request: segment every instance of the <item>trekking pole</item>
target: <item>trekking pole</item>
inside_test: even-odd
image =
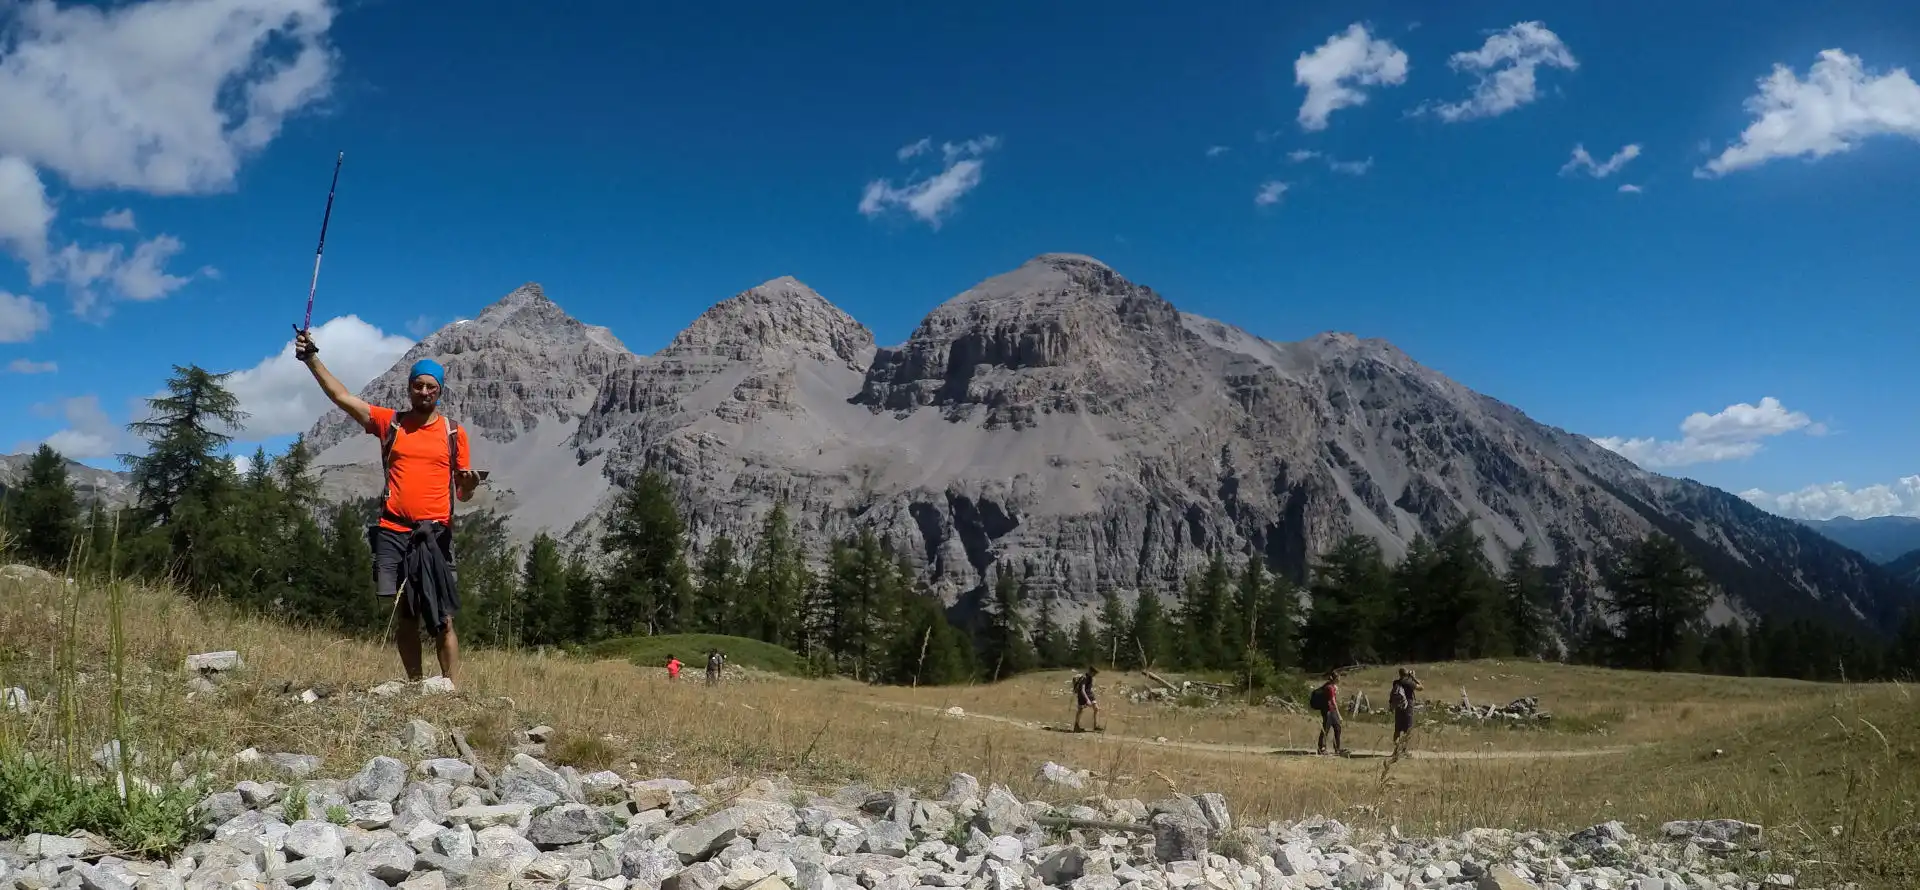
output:
[[[323,221],[318,243],[304,320],[302,326],[296,328],[296,333],[305,333],[310,330],[312,310],[327,229],[340,168],[344,160],[344,151],[338,154],[323,215]]]

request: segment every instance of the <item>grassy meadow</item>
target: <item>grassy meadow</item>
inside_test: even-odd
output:
[[[672,683],[633,641],[601,658],[500,650],[463,652],[461,688],[452,695],[371,697],[366,690],[399,675],[392,646],[272,623],[162,589],[0,579],[0,686],[23,686],[34,702],[29,712],[0,714],[0,748],[49,752],[76,764],[117,733],[141,761],[132,772],[164,783],[173,760],[208,755],[222,761],[241,749],[322,755],[325,775],[350,775],[370,756],[396,751],[399,728],[413,716],[464,730],[481,758],[497,768],[520,730],[542,723],[556,728],[548,758],[587,769],[613,769],[631,779],[670,775],[696,781],[775,773],[816,788],[853,782],[937,790],[958,770],[1050,800],[1067,793],[1035,782],[1035,771],[1048,759],[1094,772],[1090,793],[1152,800],[1171,791],[1225,793],[1238,820],[1292,819],[1317,814],[1411,834],[1452,833],[1474,827],[1574,829],[1616,818],[1644,835],[1671,818],[1736,818],[1763,824],[1775,849],[1794,852],[1802,888],[1851,879],[1866,887],[1920,886],[1920,704],[1913,689],[1897,684],[1821,684],[1490,661],[1418,665],[1429,708],[1408,760],[1364,755],[1388,748],[1390,725],[1382,718],[1349,718],[1345,742],[1362,757],[1313,757],[1318,715],[1232,703],[1207,707],[1127,701],[1126,690],[1149,685],[1140,674],[1101,673],[1104,734],[1049,731],[1071,725],[1070,671],[1041,672],[990,685],[904,688],[736,669],[726,684]],[[1444,719],[1442,704],[1463,692],[1480,705],[1534,695],[1555,718],[1542,725],[1464,724]],[[240,652],[245,666],[211,690],[188,694],[186,655],[229,648]],[[1343,697],[1360,690],[1382,705],[1393,669],[1383,666],[1344,678]],[[679,655],[697,675],[701,648]]]

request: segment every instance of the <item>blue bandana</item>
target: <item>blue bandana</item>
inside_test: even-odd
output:
[[[408,375],[409,381],[423,375],[427,375],[433,377],[437,385],[444,387],[444,370],[439,363],[431,359],[421,359],[413,364]]]

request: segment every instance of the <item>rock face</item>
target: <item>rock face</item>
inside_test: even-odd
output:
[[[1529,540],[1543,561],[1567,566],[1572,587],[1560,617],[1569,624],[1588,611],[1601,562],[1655,528],[1679,538],[1719,586],[1716,619],[1765,610],[1815,611],[1885,629],[1912,591],[1850,550],[1719,490],[1646,472],[1584,437],[1538,423],[1423,366],[1389,344],[1338,333],[1282,344],[1188,313],[1090,257],[1049,254],[981,283],[934,309],[900,347],[876,349],[867,329],[796,280],[782,277],[717,304],[655,355],[631,356],[605,331],[573,321],[529,284],[467,323],[442,328],[366,390],[381,404],[401,404],[401,374],[418,355],[436,355],[449,367],[449,410],[477,433],[476,465],[489,467],[520,532],[543,528],[585,544],[598,532],[615,491],[651,467],[675,486],[696,550],[723,534],[749,544],[774,502],[784,499],[799,534],[823,560],[828,542],[869,526],[907,550],[932,589],[954,604],[1004,564],[1022,569],[1069,614],[1108,591],[1173,593],[1214,549],[1262,555],[1273,569],[1301,579],[1315,556],[1352,531],[1370,535],[1394,558],[1414,539],[1466,518],[1481,532],[1495,566]],[[360,462],[362,496],[378,491],[371,437],[348,439],[345,421],[329,416],[311,433],[337,474]]]
[[[77,499],[83,506],[98,502],[103,508],[112,509],[129,505],[135,500],[130,477],[127,473],[93,468],[68,459],[65,466],[69,482],[75,492]],[[0,494],[4,494],[9,488],[23,480],[32,457],[30,451],[16,454],[0,455]]]
[[[477,318],[451,323],[421,341],[358,394],[371,403],[402,409],[406,404],[406,371],[420,358],[435,358],[445,367],[447,377],[442,409],[468,429],[475,467],[492,471],[492,483],[461,509],[491,508],[505,512],[527,537],[540,528],[560,527],[579,519],[574,504],[598,502],[610,489],[598,463],[589,465],[569,443],[609,371],[635,357],[607,329],[578,322],[545,296],[539,285],[530,282],[485,309]],[[306,433],[327,494],[337,498],[370,498],[380,492],[379,443],[337,410],[330,410]]]

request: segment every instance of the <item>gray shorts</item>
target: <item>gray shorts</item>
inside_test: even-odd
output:
[[[371,548],[376,594],[381,597],[391,597],[396,595],[404,565],[405,558],[411,542],[411,533],[400,533],[376,524],[369,528],[369,543]],[[450,567],[454,567],[451,534],[443,525],[442,532],[435,538]],[[457,586],[457,568],[453,572]]]

